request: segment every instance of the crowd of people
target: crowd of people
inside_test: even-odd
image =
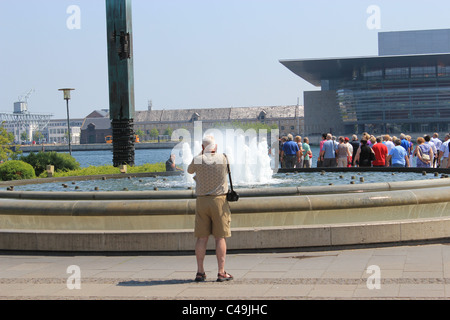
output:
[[[281,168],[311,168],[313,155],[309,143],[309,139],[307,138],[302,139],[299,135],[294,138],[292,134],[289,134],[288,136],[280,138],[279,145],[280,156],[280,160]]]
[[[353,135],[351,140],[347,137],[341,136],[337,138],[331,134],[323,134],[320,143],[320,151],[317,162],[317,167],[408,167],[429,168],[450,168],[449,156],[450,140],[450,132],[441,140],[438,133],[417,138],[414,142],[410,135],[402,134],[398,137],[386,135],[376,137],[365,132],[359,140],[357,135]],[[294,137],[290,134],[280,139],[280,162],[282,168],[312,168],[312,153],[308,138]]]

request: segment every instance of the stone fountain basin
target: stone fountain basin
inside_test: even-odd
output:
[[[450,178],[418,181],[391,182],[357,185],[252,189],[240,189],[241,198],[239,202],[230,204],[232,213],[232,236],[228,241],[229,249],[257,249],[280,248],[325,247],[442,239],[450,237]],[[195,195],[193,190],[177,191],[99,192],[0,192],[0,250],[63,251],[75,252],[98,251],[193,251],[195,242],[193,232],[195,208]]]

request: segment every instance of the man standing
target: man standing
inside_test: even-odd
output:
[[[430,141],[433,142],[436,148],[436,152],[433,163],[433,167],[434,167],[438,168],[440,163],[439,160],[439,151],[442,144],[442,142],[439,138],[439,134],[438,133],[434,133]]]
[[[384,135],[383,138],[383,143],[387,148],[388,152],[390,152],[395,146],[393,142],[391,141],[391,137],[388,135]]]
[[[392,167],[409,167],[409,157],[407,152],[401,145],[401,140],[396,138],[394,142],[395,146],[390,152],[389,152],[387,161],[391,161],[392,165]]]
[[[312,154],[311,148],[309,144],[309,140],[306,136],[304,139],[304,141],[302,146],[303,152],[303,158],[304,156],[303,164],[303,168],[311,168],[311,164]]]
[[[384,135],[383,138],[383,144],[387,147],[388,153],[389,155],[389,153],[395,146],[393,142],[391,137],[388,135]],[[386,166],[391,166],[391,165],[390,161],[386,161]]]
[[[407,151],[408,155],[410,154],[410,143],[407,139],[406,135],[402,133],[400,135],[401,142],[401,146]]]
[[[182,171],[182,169],[181,169],[176,166],[175,160],[175,156],[176,155],[172,154],[171,155],[168,160],[167,160],[165,164],[166,166],[166,171],[169,172],[178,171]]]
[[[353,149],[352,154],[352,166],[353,166],[357,165],[355,164],[356,154],[360,146],[360,142],[358,141],[358,137],[356,135],[352,135],[352,141],[349,143],[351,144]]]
[[[287,135],[287,140],[283,145],[281,153],[281,160],[284,161],[284,168],[288,169],[293,168],[297,162],[299,162],[301,156],[300,154],[300,150],[298,144],[295,142],[292,134]]]
[[[442,142],[439,138],[439,134],[438,133],[434,133],[431,139],[431,143],[432,141],[435,145],[437,150],[439,150],[442,144]]]
[[[373,167],[383,167],[387,166],[386,159],[388,155],[388,151],[387,146],[382,143],[381,141],[381,137],[377,137],[376,140],[376,144],[372,146],[372,150],[374,151],[376,160],[373,161],[372,164]]]
[[[433,154],[433,158],[431,160],[430,167],[434,168],[437,161],[436,159],[437,157],[438,150],[435,145],[434,142],[431,141],[431,137],[428,135],[426,135],[424,136],[425,144],[429,145],[431,149]]]
[[[332,135],[327,133],[326,140],[323,145],[323,147],[321,153],[321,157],[323,160],[323,166],[326,167],[336,167],[337,163],[336,162],[335,148],[335,144],[333,140],[332,139]]]
[[[337,163],[337,167],[344,168],[348,166],[348,160],[352,155],[349,149],[348,144],[345,143],[345,141],[344,137],[339,137],[339,143],[336,152]]]
[[[348,159],[347,167],[352,167],[353,165],[353,152],[354,154],[353,146],[350,142],[349,138],[347,137],[345,137],[344,140],[344,142],[348,147],[350,153],[350,157]]]
[[[450,133],[449,132],[445,137],[445,140],[441,145],[439,149],[439,156],[440,164],[440,168],[448,168],[450,167],[449,156],[450,135]]]
[[[231,237],[231,214],[228,202],[226,198],[228,191],[228,186],[227,177],[228,173],[227,164],[228,160],[225,155],[217,153],[217,146],[212,136],[208,136],[203,139],[202,148],[202,153],[194,158],[188,169],[189,174],[196,174],[194,178],[196,182],[196,197],[195,236],[197,239],[195,250],[197,262],[197,274],[195,280],[196,282],[205,281],[206,277],[204,266],[204,260],[206,253],[208,239],[211,234],[215,237],[216,245],[216,254],[218,266],[218,282],[233,280],[233,277],[224,270],[227,247],[225,239]]]

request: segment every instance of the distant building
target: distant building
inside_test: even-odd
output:
[[[319,134],[329,132],[336,134],[346,134],[367,132],[379,134],[448,132],[450,119],[450,29],[443,30],[408,31],[400,32],[384,32],[379,34],[379,56],[350,58],[298,60],[284,60],[280,62],[294,73],[310,83],[321,88],[321,90],[304,92],[305,118],[305,131],[307,135]]]
[[[67,119],[53,119],[49,121],[47,126],[42,133],[44,136],[46,143],[68,144],[68,130]],[[84,119],[70,119],[71,144],[80,144],[80,139],[81,127]]]
[[[219,127],[226,127],[227,124],[252,124],[261,123],[271,127],[273,126],[279,129],[280,135],[286,135],[290,133],[296,135],[304,133],[304,119],[303,106],[293,105],[289,106],[256,107],[224,108],[188,109],[158,110],[151,109],[144,111],[135,111],[134,126],[135,131],[141,130],[144,134],[140,138],[141,142],[152,138],[152,130],[157,129],[159,137],[178,129],[186,129],[192,131],[194,128],[194,122],[201,121],[203,130]],[[112,132],[111,121],[109,117],[109,111],[105,109],[92,111],[80,124],[80,131],[79,144],[99,144],[106,143],[106,137],[111,136]],[[50,132],[55,133],[55,129],[60,135],[67,127],[66,122],[61,121],[60,125],[65,124],[66,127],[54,128],[49,125]],[[55,119],[55,126],[59,123]]]
[[[109,117],[109,112],[107,109],[95,110],[85,118],[81,127],[80,144],[97,144],[106,143],[106,137],[113,134],[112,133],[111,121]]]
[[[295,135],[304,133],[304,119],[303,106],[293,105],[289,106],[255,107],[218,108],[190,109],[158,110],[151,109],[146,111],[137,111],[135,115],[135,130],[142,130],[144,134],[143,140],[150,138],[152,129],[157,129],[161,136],[170,128],[170,130],[185,129],[191,131],[194,129],[194,122],[201,121],[203,130],[234,123],[242,123],[246,124],[257,123],[263,123],[269,126],[275,125],[279,130],[281,135],[286,135],[290,133]]]
[[[14,110],[12,113],[8,112],[0,112],[0,121],[6,130],[14,135],[14,141],[19,144],[24,143],[31,143],[32,141],[37,140],[36,142],[46,142],[46,128],[52,117],[52,114],[42,114],[30,113],[28,110],[28,103],[27,101],[31,94],[35,90],[31,90],[26,96],[19,97],[19,101],[14,103]]]

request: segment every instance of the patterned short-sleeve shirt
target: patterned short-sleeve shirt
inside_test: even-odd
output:
[[[188,168],[188,174],[195,174],[194,180],[196,181],[196,196],[211,196],[224,195],[228,193],[228,186],[227,177],[228,173],[227,164],[227,159],[223,154],[207,153],[195,157]]]

